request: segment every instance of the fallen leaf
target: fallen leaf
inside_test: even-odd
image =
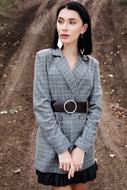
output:
[[[16,170],[14,170],[14,173],[20,173],[21,171],[21,169],[19,168]]]
[[[113,158],[115,157],[115,154],[110,154],[110,157]]]
[[[7,114],[7,112],[8,111],[4,110],[0,112],[0,114]]]
[[[113,78],[113,75],[111,74],[107,75],[111,78]]]

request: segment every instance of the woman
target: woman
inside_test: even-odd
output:
[[[38,125],[35,160],[35,166],[38,177],[38,182],[47,185],[52,185],[53,190],[86,190],[86,182],[96,179],[97,164],[95,161],[95,143],[97,127],[100,121],[102,109],[101,102],[102,104],[102,92],[100,82],[99,64],[96,59],[89,55],[92,51],[91,30],[91,25],[89,16],[86,9],[78,2],[73,1],[65,4],[60,7],[57,12],[56,27],[52,48],[41,50],[36,53],[34,77],[33,100],[33,105],[36,118]],[[62,47],[59,47],[59,40],[62,44]]]

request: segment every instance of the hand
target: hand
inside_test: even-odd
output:
[[[73,161],[70,154],[68,150],[63,153],[58,155],[59,163],[59,168],[64,170],[65,171],[69,171],[71,168],[70,175],[73,175],[73,171],[74,167]]]
[[[84,159],[85,153],[84,151],[77,147],[74,149],[73,150],[71,153],[71,156],[74,164],[75,170],[76,171],[77,171],[82,168],[83,163]]]

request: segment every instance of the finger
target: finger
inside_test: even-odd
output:
[[[78,171],[79,170],[79,166],[76,166],[75,169],[75,171]]]
[[[71,177],[74,177],[74,174],[75,170],[73,169],[71,169]]]
[[[68,171],[69,171],[70,167],[70,164],[66,163],[64,163],[63,168],[63,170]]]
[[[62,169],[62,163],[59,163],[59,168]]]
[[[71,175],[71,170],[69,170],[68,175],[68,179],[70,179]]]
[[[69,180],[72,176],[73,177],[74,170],[74,166],[72,162],[71,163],[70,168],[68,174],[68,178]]]
[[[76,168],[76,171],[80,171],[78,170],[83,166],[80,164],[78,164]]]
[[[71,163],[70,174],[72,178],[74,176],[75,168],[73,163]]]
[[[65,170],[66,172],[67,168],[67,164],[65,162],[63,165],[63,170]]]
[[[74,177],[74,169],[70,169],[68,173],[68,179],[71,179],[69,178]]]
[[[67,164],[67,169],[66,167],[67,171],[69,171],[70,167],[70,164]]]
[[[79,169],[82,169],[82,165],[84,164],[80,164],[79,167]]]

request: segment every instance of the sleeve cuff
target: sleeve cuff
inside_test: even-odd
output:
[[[55,147],[55,150],[57,154],[61,154],[68,150],[71,145],[69,142],[61,146],[57,147]]]

